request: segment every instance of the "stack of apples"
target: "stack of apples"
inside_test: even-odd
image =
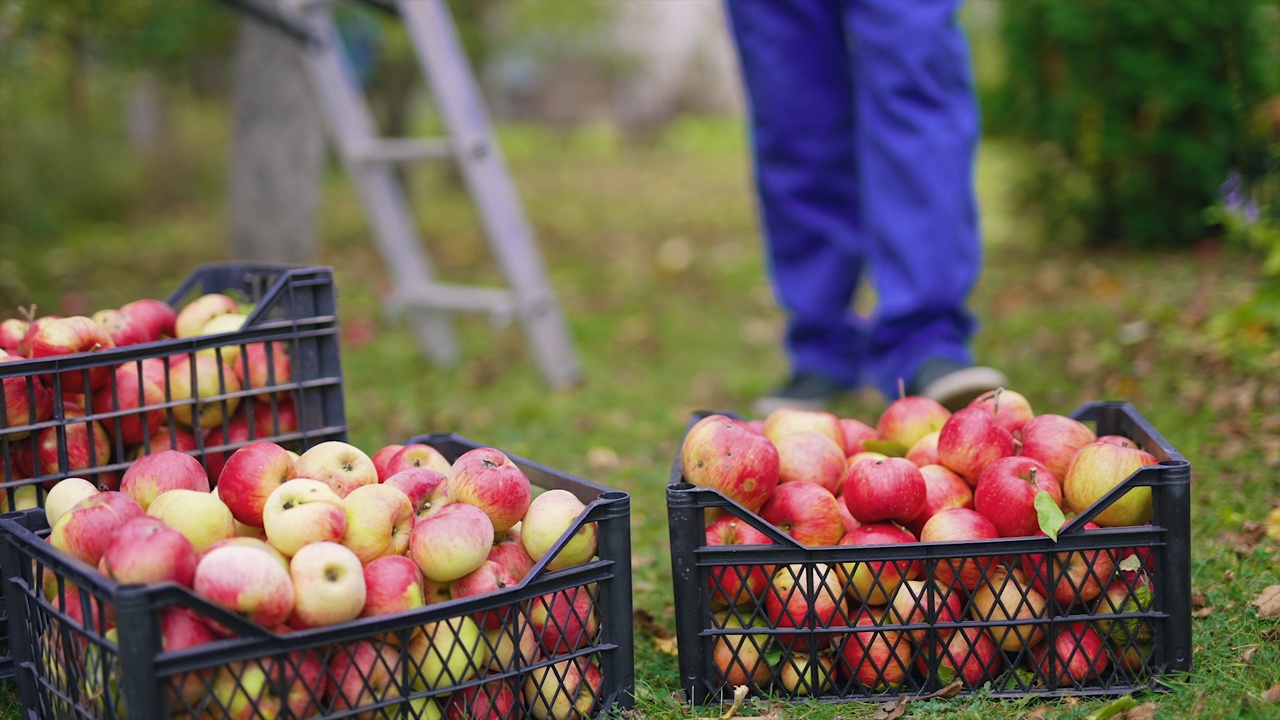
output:
[[[270,390],[293,380],[288,344],[278,341],[216,346],[193,352],[96,365],[87,369],[3,377],[4,401],[0,411],[0,439],[14,460],[6,481],[54,475],[81,475],[104,489],[118,489],[120,477],[116,472],[90,470],[136,458],[156,449],[196,450],[242,444],[248,440],[282,435],[298,429],[292,391]],[[29,320],[10,318],[0,322],[0,363],[51,359],[161,341],[231,333],[240,330],[250,310],[225,293],[204,293],[177,310],[162,300],[141,299],[85,316],[43,316]],[[6,501],[6,510],[34,508],[54,481],[21,485]],[[216,478],[227,453],[219,451],[207,454],[210,475]],[[26,428],[56,416],[68,422],[32,431]],[[59,467],[59,443],[65,443],[67,466]],[[261,394],[243,395],[243,389],[262,388]]]
[[[519,585],[537,565],[555,571],[591,561],[597,550],[597,524],[582,520],[587,506],[567,489],[537,490],[517,464],[495,447],[474,447],[451,462],[429,444],[387,445],[371,456],[340,440],[324,442],[297,454],[271,441],[253,441],[231,453],[214,484],[194,457],[168,449],[139,458],[124,471],[118,490],[101,490],[81,477],[64,479],[50,490],[44,508],[52,529],[47,542],[120,583],[176,583],[238,615],[244,622],[284,634],[335,626],[365,618],[410,613],[431,604],[495,594]],[[599,700],[603,679],[599,665],[589,657],[573,657],[525,671],[532,664],[577,652],[593,643],[601,629],[595,587],[588,584],[472,612],[464,602],[456,616],[380,636],[366,635],[319,650],[299,651],[287,664],[237,663],[196,673],[174,685],[185,690],[178,708],[205,704],[209,717],[237,717],[246,706],[269,718],[288,710],[292,718],[343,711],[418,693],[411,701],[417,717],[511,718],[526,712],[539,720],[586,717]],[[238,629],[182,607],[165,610],[161,625],[165,650],[194,647],[236,634]],[[87,621],[74,590],[46,577],[45,592],[75,623]],[[449,688],[492,674],[495,679],[452,693]]]
[[[863,562],[814,563],[798,555],[794,564],[717,566],[709,569],[709,599],[719,628],[742,628],[737,634],[717,636],[710,653],[720,680],[733,685],[775,683],[791,694],[828,693],[838,676],[850,677],[868,689],[899,685],[913,669],[977,687],[1023,660],[1047,685],[1081,685],[1099,677],[1113,659],[1128,672],[1141,672],[1151,649],[1151,629],[1089,620],[1094,615],[1150,610],[1150,548],[1114,548],[993,556],[964,551],[885,552],[885,546],[923,542],[964,543],[1023,537],[1050,536],[1156,457],[1120,435],[1098,437],[1092,428],[1066,415],[1033,412],[1030,402],[1017,391],[1002,389],[983,395],[954,413],[924,396],[904,396],[890,403],[873,425],[827,412],[780,408],[764,418],[743,420],[723,414],[706,415],[690,427],[681,446],[680,465],[685,482],[717,490],[733,503],[707,512],[706,546],[775,544],[769,528],[806,547],[876,546]],[[1135,487],[1110,503],[1083,527],[1139,525],[1149,522],[1152,510],[1150,487]],[[1049,618],[1077,616],[1052,636],[1046,632]],[[755,626],[796,632],[751,633]],[[901,629],[922,623],[927,629]]]

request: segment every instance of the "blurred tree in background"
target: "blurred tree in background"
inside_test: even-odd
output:
[[[1267,97],[1280,91],[1280,60],[1275,49],[1280,30],[1275,0],[1168,0],[1158,3],[1123,0],[1019,0],[1002,4],[1007,81],[987,110],[993,129],[1023,139],[1033,147],[1037,162],[1025,190],[1060,234],[1054,241],[1072,240],[1094,245],[1121,243],[1146,247],[1185,247],[1211,232],[1204,212],[1219,201],[1221,187],[1234,172],[1247,187],[1256,187],[1275,165],[1267,159],[1277,140],[1274,129],[1253,128],[1250,121],[1262,108]]]

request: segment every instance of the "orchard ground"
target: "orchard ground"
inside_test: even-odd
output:
[[[349,439],[368,452],[425,432],[451,431],[632,494],[635,606],[654,620],[636,629],[636,716],[661,719],[719,715],[722,707],[692,709],[680,702],[676,658],[653,632],[674,629],[664,485],[691,411],[715,408],[747,413],[751,400],[786,373],[778,342],[783,326],[763,269],[741,126],[733,118],[682,121],[653,136],[627,139],[599,127],[564,132],[518,127],[503,128],[501,139],[582,362],[582,383],[570,389],[550,389],[537,370],[519,325],[496,326],[481,315],[457,317],[463,359],[449,369],[429,365],[403,323],[384,316],[378,300],[389,284],[357,200],[342,174],[334,170],[325,185],[319,261],[337,269]],[[1256,260],[1211,240],[1180,253],[1067,248],[1018,206],[1013,193],[1028,156],[1015,146],[987,143],[978,165],[987,264],[973,303],[982,324],[975,346],[981,359],[1002,368],[1037,411],[1067,413],[1089,400],[1130,401],[1193,465],[1192,553],[1195,671],[1170,681],[1171,691],[1137,698],[1155,704],[1158,717],[1276,717],[1280,704],[1262,698],[1280,679],[1280,619],[1261,617],[1251,602],[1280,575],[1280,544],[1261,533],[1261,521],[1280,499],[1280,353],[1276,338],[1243,327],[1219,333],[1219,323],[1254,287]],[[224,260],[225,197],[162,207],[125,225],[83,224],[51,244],[5,238],[6,271],[45,312],[86,312],[145,296],[164,297],[199,263]],[[414,170],[412,183],[429,250],[441,276],[453,282],[498,283],[500,277],[458,177],[443,168]],[[1084,717],[1104,701],[978,699],[911,702],[905,716],[916,718]],[[874,703],[811,703],[795,708],[759,698],[740,710],[742,716],[872,718],[881,709]],[[214,122],[197,126],[205,172],[221,172],[226,136]],[[885,404],[877,395],[855,393],[835,408],[842,415],[873,421]],[[11,681],[0,692],[4,716],[18,715]]]

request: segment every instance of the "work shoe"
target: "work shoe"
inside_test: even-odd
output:
[[[967,406],[972,400],[985,393],[1008,385],[1008,380],[1004,374],[991,367],[967,365],[943,358],[931,358],[924,363],[906,388],[907,395],[919,395],[931,398],[953,412]]]
[[[787,408],[814,411],[826,410],[829,404],[847,391],[846,387],[826,376],[814,373],[801,372],[793,375],[780,387],[768,394],[757,399],[752,407],[756,417],[763,418],[779,408]]]

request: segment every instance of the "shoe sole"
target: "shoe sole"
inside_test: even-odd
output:
[[[936,401],[953,412],[966,406],[974,399],[986,392],[1007,386],[1008,381],[1004,374],[994,368],[975,366],[951,372],[931,382],[922,389],[920,394]]]

